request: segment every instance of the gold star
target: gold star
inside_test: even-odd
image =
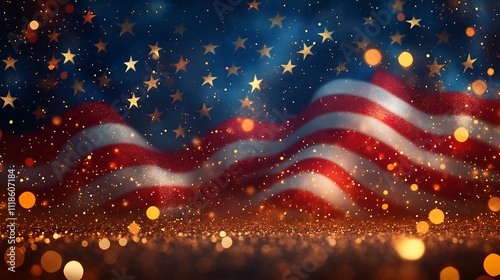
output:
[[[356,42],[357,48],[358,50],[361,49],[365,52],[370,43],[370,41],[369,41],[365,38],[362,39],[364,40]]]
[[[136,71],[135,64],[139,61],[135,61],[131,58],[133,57],[131,55],[130,58],[128,62],[124,62],[124,63],[127,67],[125,71],[126,72],[131,69],[134,71]]]
[[[228,77],[232,74],[236,75],[236,76],[240,75],[238,74],[238,70],[242,67],[236,67],[233,62],[232,67],[226,67],[226,69],[228,72],[227,77]]]
[[[74,95],[75,95],[79,92],[85,92],[85,89],[84,91],[83,85],[84,81],[78,82],[75,78],[75,82],[74,84],[70,86],[74,91]]]
[[[121,28],[121,32],[119,36],[121,36],[125,33],[127,32],[131,34],[131,35],[135,35],[134,34],[132,29],[135,24],[136,23],[131,23],[127,20],[129,19],[127,17],[123,23],[118,23],[118,26],[122,27]]]
[[[58,69],[58,64],[60,61],[60,59],[56,59],[54,55],[53,55],[51,60],[47,62],[49,63],[48,64],[49,70]]]
[[[265,43],[264,45],[265,46],[261,49],[257,51],[261,54],[260,58],[264,57],[262,56],[267,56],[267,57],[271,58],[270,53],[270,51],[275,47],[267,47]]]
[[[269,20],[270,20],[272,24],[271,23],[270,29],[274,27],[276,25],[278,25],[281,29],[282,27],[282,21],[287,17],[285,16],[281,17],[278,12],[276,16],[273,18],[269,18]]]
[[[12,97],[10,92],[8,92],[7,96],[3,97],[0,97],[2,100],[3,98],[4,103],[2,107],[3,108],[7,106],[8,105],[9,105],[13,108],[15,108],[13,102],[18,99],[16,97]]]
[[[174,30],[173,34],[180,34],[182,37],[184,33],[187,29],[183,27],[185,26],[181,25],[180,26],[176,26],[175,28],[175,32]]]
[[[325,27],[323,32],[322,33],[318,33],[322,38],[322,42],[323,44],[326,40],[330,39],[329,40],[333,41],[333,39],[331,35],[331,34],[335,32],[333,31],[327,31],[329,30]]]
[[[128,99],[126,99],[130,102],[129,107],[129,109],[133,107],[134,106],[138,108],[138,103],[137,103],[140,98],[141,97],[137,97],[136,98],[135,93],[133,93],[132,98]]]
[[[213,77],[211,72],[210,71],[208,76],[202,76],[203,80],[204,78],[204,83],[203,81],[202,86],[206,84],[211,84],[209,85],[213,87],[213,81],[218,78],[217,77]]]
[[[254,75],[254,79],[251,83],[250,81],[249,83],[252,87],[251,93],[252,92],[256,89],[261,90],[260,83],[261,83],[263,79],[258,80],[256,76],[257,75]]]
[[[404,2],[400,0],[395,0],[394,4],[392,5],[393,11],[394,12],[398,11],[401,12],[403,11],[403,5],[407,2]]]
[[[169,96],[173,98],[172,104],[176,102],[177,101],[178,101],[182,102],[183,100],[182,99],[182,95],[185,93],[183,92],[178,91],[180,90],[176,90],[176,93]]]
[[[407,35],[401,35],[398,30],[395,35],[392,35],[390,36],[391,40],[391,44],[390,42],[391,46],[393,43],[397,43],[401,45],[402,45],[402,38],[406,36]]]
[[[253,111],[254,109],[251,105],[253,104],[253,100],[252,102],[248,97],[247,95],[244,100],[240,100],[238,101],[242,104],[241,105],[240,109],[242,109],[246,107]]]
[[[181,70],[187,72],[186,65],[191,61],[189,60],[184,60],[182,56],[181,56],[178,63],[172,64],[172,65],[176,67],[176,69],[175,73],[177,73]]]
[[[204,55],[208,53],[209,52],[213,53],[215,56],[215,48],[216,48],[220,45],[212,45],[211,41],[208,45],[203,45],[203,49],[204,47],[205,49]]]
[[[449,38],[453,35],[447,34],[445,30],[442,30],[444,31],[440,34],[436,34],[434,35],[438,36],[439,40],[438,39],[437,45],[438,45],[443,42],[449,45],[450,45],[449,40]]]
[[[179,124],[178,128],[174,130],[172,130],[176,133],[176,137],[175,137],[176,139],[181,136],[184,137],[185,137],[185,128],[183,127]]]
[[[111,80],[112,79],[108,78],[103,72],[102,76],[97,78],[99,81],[99,87],[103,87],[108,86],[108,85]]]
[[[16,70],[15,65],[15,63],[19,60],[15,59],[14,59],[9,55],[8,59],[2,60],[6,65],[4,69],[5,70],[7,70],[9,68],[14,68],[12,69]]]
[[[346,62],[339,62],[338,66],[335,68],[334,68],[337,72],[336,76],[337,75],[338,76],[342,71],[346,71],[346,72],[348,71],[345,65],[346,65]]]
[[[205,103],[204,103],[201,109],[196,111],[200,114],[200,118],[202,118],[204,116],[208,117],[209,119],[210,117],[210,113],[209,115],[210,109],[211,111],[213,107],[207,108]]]
[[[87,23],[87,22],[91,24],[92,26],[92,23],[93,25],[92,20],[96,15],[91,13],[91,11],[89,10],[86,15],[83,16],[84,20],[84,23],[83,24]]]
[[[291,73],[292,75],[293,73],[293,71],[292,71],[295,66],[296,68],[296,65],[294,65],[291,63],[291,59],[287,62],[289,63],[285,65],[283,64],[281,65],[284,69],[282,73],[283,74],[287,72]]]
[[[158,46],[158,42],[157,41],[155,45],[150,45],[148,44],[149,48],[150,46],[150,51],[148,55],[154,54],[158,57],[160,57],[159,52],[159,51],[163,49],[162,48]]]
[[[441,77],[440,70],[444,65],[443,63],[442,65],[437,63],[437,58],[435,58],[433,64],[427,65],[426,65],[430,70],[429,77],[434,76],[436,74]]]
[[[234,51],[238,50],[240,48],[246,49],[245,42],[248,38],[242,39],[239,35],[237,41],[236,41],[232,43],[235,44],[235,49]]]
[[[144,84],[148,86],[147,91],[148,93],[151,88],[155,88],[158,89],[157,86],[157,82],[159,81],[159,77],[158,79],[154,79],[152,75],[150,75],[150,79],[149,81],[145,81]]]
[[[75,64],[74,59],[74,58],[76,55],[77,54],[72,54],[69,48],[68,47],[68,51],[66,53],[62,53],[63,57],[64,55],[64,60],[63,64],[67,63],[68,61],[74,64]]]
[[[421,27],[420,23],[418,23],[422,20],[420,19],[416,19],[413,15],[411,20],[406,20],[406,22],[410,24],[410,28],[411,30],[414,26],[418,26]]]
[[[474,59],[471,59],[470,55],[469,53],[467,60],[461,64],[464,66],[464,69],[463,73],[465,73],[468,68],[473,69],[473,64],[477,59],[478,58]]]
[[[105,51],[107,52],[106,48],[107,42],[102,42],[101,38],[100,40],[99,38],[99,42],[93,45],[96,46],[98,50],[97,51],[99,54],[101,51]]]
[[[37,120],[42,119],[46,119],[46,113],[44,109],[43,109],[39,106],[36,107],[38,108],[34,111],[32,111],[32,114],[35,115],[36,119]]]
[[[314,55],[311,51],[311,50],[313,46],[314,45],[312,45],[308,47],[304,42],[303,45],[303,50],[296,52],[299,53],[303,54],[303,59],[304,61],[307,56],[308,55]]]
[[[251,8],[258,10],[259,10],[258,5],[262,3],[260,2],[255,1],[257,0],[253,0],[253,2],[249,3],[247,3],[249,6],[248,10],[253,9]]]
[[[367,18],[364,18],[365,21],[363,25],[368,25],[366,24],[370,25],[374,25],[373,24],[375,21],[371,16]]]
[[[58,36],[62,33],[57,33],[55,30],[55,28],[52,33],[49,34],[49,39],[50,37],[49,44],[53,41],[58,42]]]
[[[160,123],[161,123],[160,117],[163,113],[164,112],[159,112],[157,108],[155,108],[155,110],[152,114],[148,114],[151,118],[151,124],[152,124],[156,121]]]

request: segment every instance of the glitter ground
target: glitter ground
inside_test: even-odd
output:
[[[500,250],[499,222],[494,220],[449,221],[439,225],[431,224],[428,232],[424,234],[418,233],[416,227],[417,221],[381,221],[359,222],[350,221],[284,222],[252,221],[236,222],[187,223],[152,221],[137,222],[138,231],[122,218],[116,220],[115,226],[109,221],[82,227],[72,225],[52,227],[37,223],[29,229],[19,229],[19,236],[24,236],[17,245],[25,249],[24,260],[14,273],[8,272],[5,261],[1,264],[0,279],[72,279],[71,272],[76,273],[78,278],[79,269],[83,267],[83,279],[399,279],[497,279],[488,275],[485,260],[490,255],[494,265],[490,273],[495,273],[496,257]],[[422,241],[425,250],[420,257],[418,249],[407,240]],[[45,263],[42,257],[47,251],[54,251],[62,260],[52,257]],[[1,251],[7,251],[6,236],[2,236]],[[407,260],[413,256],[417,260]],[[49,274],[50,269],[57,271]],[[458,272],[459,278],[454,278]]]

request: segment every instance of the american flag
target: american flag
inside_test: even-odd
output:
[[[194,214],[215,212],[238,213],[258,213],[270,209],[282,212],[304,212],[327,217],[368,217],[426,213],[435,207],[455,213],[475,214],[483,210],[489,197],[499,194],[500,114],[495,71],[498,67],[497,37],[484,28],[497,17],[499,6],[490,2],[476,6],[456,2],[440,5],[429,3],[414,5],[397,0],[372,3],[336,1],[252,1],[199,1],[198,10],[185,1],[152,1],[145,4],[55,1],[43,13],[36,2],[2,3],[6,25],[1,53],[6,68],[1,72],[3,107],[1,111],[2,175],[14,167],[19,180],[17,189],[35,194],[38,209],[59,209],[66,214],[121,212],[156,206],[176,217],[190,218]],[[482,51],[474,47],[481,42]],[[454,10],[466,11],[459,15]]]

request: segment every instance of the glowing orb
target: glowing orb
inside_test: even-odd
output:
[[[30,209],[31,208],[35,205],[36,199],[35,195],[32,193],[28,191],[26,191],[21,194],[18,199],[21,206],[22,207],[26,209]]]
[[[418,233],[420,233],[424,234],[428,232],[430,227],[430,225],[425,221],[419,221],[421,222],[417,223],[416,228]]]
[[[444,221],[445,215],[443,211],[439,209],[434,209],[429,212],[429,219],[432,223],[437,225],[443,223]]]
[[[440,280],[458,280],[460,279],[458,270],[451,266],[449,266],[440,271]]]
[[[150,206],[146,211],[146,215],[150,220],[154,220],[158,219],[160,215],[160,211],[158,207],[154,206]]]
[[[398,61],[402,67],[408,67],[412,65],[413,61],[413,57],[409,52],[403,51],[398,57]]]
[[[483,263],[483,266],[485,270],[490,276],[495,277],[499,275],[500,275],[500,255],[494,253],[490,253],[485,259]]]
[[[41,264],[44,270],[50,273],[53,273],[57,271],[61,268],[62,262],[62,258],[60,254],[54,251],[46,251],[42,256],[41,260]]]
[[[498,197],[491,197],[488,201],[488,207],[491,211],[496,212],[500,211],[500,198]]]
[[[243,131],[248,132],[252,130],[253,130],[254,126],[254,124],[253,120],[249,119],[245,119],[245,121],[244,119],[241,126],[243,130]]]
[[[33,30],[37,30],[39,27],[39,23],[35,20],[34,20],[30,22],[29,27]]]
[[[466,30],[466,35],[469,37],[473,37],[475,35],[475,31],[473,27],[467,27]]]
[[[382,58],[382,56],[379,50],[375,49],[368,49],[370,50],[366,51],[364,57],[367,64],[371,66],[374,66],[380,63]]]
[[[66,264],[63,270],[63,272],[65,276],[68,280],[78,280],[82,279],[84,271],[83,266],[77,261],[72,260]]]
[[[425,244],[420,239],[414,238],[405,238],[400,240],[395,243],[395,248],[400,257],[403,259],[413,261],[411,260],[416,260],[420,259],[423,255],[425,251]]]
[[[469,133],[467,129],[463,127],[460,127],[455,130],[454,135],[455,139],[459,142],[466,142],[469,137]]]
[[[481,95],[485,93],[487,89],[487,87],[486,83],[482,80],[478,79],[472,83],[471,87],[475,94]]]

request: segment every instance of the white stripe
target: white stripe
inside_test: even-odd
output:
[[[500,148],[500,132],[496,125],[490,124],[479,119],[476,120],[477,124],[474,123],[475,119],[467,115],[430,115],[419,110],[408,103],[382,88],[376,85],[366,82],[347,79],[338,79],[330,82],[321,87],[314,95],[312,101],[315,101],[323,97],[341,95],[347,95],[360,97],[371,101],[377,104],[414,125],[424,131],[439,135],[452,135],[457,128],[461,126],[467,128],[471,137],[497,149]],[[463,104],[470,106],[473,104]]]

